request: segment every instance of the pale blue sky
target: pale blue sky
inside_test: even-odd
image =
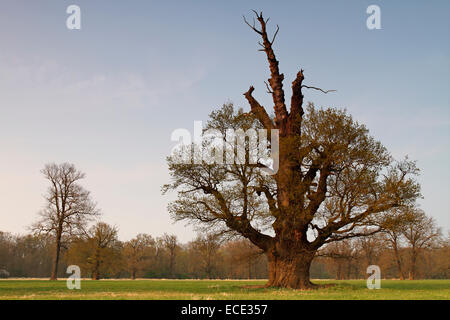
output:
[[[0,230],[23,233],[42,206],[46,183],[38,172],[47,161],[69,161],[88,174],[84,184],[92,193],[104,213],[103,221],[119,226],[121,239],[129,239],[141,231],[157,236],[165,232],[177,234],[182,241],[190,240],[195,234],[182,223],[172,224],[166,210],[167,202],[174,196],[161,196],[160,187],[169,180],[164,158],[171,151],[170,133],[177,128],[193,129],[193,120],[205,120],[210,111],[228,101],[248,109],[242,94],[251,84],[256,87],[255,96],[269,108],[271,104],[263,82],[269,76],[264,55],[258,51],[257,36],[243,23],[242,15],[251,16],[251,9],[263,10],[280,29],[275,46],[287,89],[300,66],[306,70],[305,83],[339,91],[326,95],[308,91],[305,98],[319,106],[345,107],[399,158],[407,154],[417,160],[422,172],[420,179],[425,199],[420,201],[423,208],[446,230],[450,229],[450,79],[450,1],[286,1],[282,4],[274,1],[167,1],[5,0],[1,2],[0,25]],[[82,30],[67,30],[65,23],[69,4],[79,4],[82,15]],[[377,3],[381,8],[382,30],[366,29],[366,7]]]

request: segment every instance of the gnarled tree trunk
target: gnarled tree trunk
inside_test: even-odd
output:
[[[269,262],[269,280],[266,286],[271,287],[280,287],[296,289],[311,289],[317,287],[310,280],[310,267],[315,254],[315,252],[308,251],[296,254],[287,251],[283,252],[277,252],[274,250],[267,254]]]

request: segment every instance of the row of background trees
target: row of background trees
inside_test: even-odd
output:
[[[146,234],[140,234],[125,243],[117,238],[118,228],[99,221],[83,234],[63,241],[57,277],[66,277],[65,271],[68,265],[74,264],[80,266],[83,277],[95,279],[108,278],[175,278],[262,279],[268,276],[267,258],[258,248],[245,239],[224,239],[214,235],[198,235],[196,239],[184,244],[180,243],[175,235],[164,235],[156,238]],[[422,278],[450,278],[450,237],[445,238],[440,235],[432,219],[422,215],[422,223],[415,222],[402,230],[379,233],[370,237],[351,239],[328,245],[318,253],[311,267],[311,278],[353,279],[366,277],[366,267],[375,264],[380,266],[383,278],[417,279]],[[16,236],[0,231],[0,269],[7,270],[10,277],[48,277],[52,265],[55,243],[54,236],[28,235]]]
[[[93,279],[112,278],[227,278],[239,279],[256,278],[267,278],[267,262],[265,257],[259,249],[246,240],[236,240],[224,241],[213,235],[199,236],[194,240],[184,244],[180,243],[176,236],[166,234],[155,238],[147,234],[140,234],[128,241],[124,242],[120,241],[117,236],[118,228],[99,221],[84,234],[71,239],[66,239],[62,244],[61,256],[57,277],[68,277],[65,273],[67,266],[75,264],[81,268],[82,276]],[[31,234],[20,236],[15,236],[9,233],[0,232],[0,268],[8,271],[10,277],[48,277],[53,266],[52,261],[54,252],[55,240],[53,236],[39,236]]]
[[[83,276],[94,279],[107,278],[227,278],[240,279],[268,278],[269,266],[267,255],[250,241],[232,233],[214,234],[205,232],[192,241],[185,244],[180,243],[175,235],[166,234],[156,238],[146,234],[141,234],[126,242],[118,240],[118,228],[98,220],[100,213],[90,195],[78,182],[86,176],[71,164],[47,164],[42,171],[45,178],[50,182],[43,209],[39,212],[39,219],[30,226],[31,233],[26,235],[14,235],[0,231],[0,277],[46,277],[50,274],[51,279],[68,276],[65,272],[68,265],[79,265]],[[381,266],[384,278],[450,278],[449,236],[445,239],[433,218],[429,217],[419,208],[396,208],[385,222],[382,231],[366,237],[357,237],[327,244],[316,253],[310,272],[313,278],[330,278],[345,279],[366,277],[366,266],[374,264]]]

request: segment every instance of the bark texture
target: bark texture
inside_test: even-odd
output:
[[[311,263],[314,257],[314,252],[306,252],[302,254],[297,254],[287,253],[283,255],[274,252],[268,254],[269,266],[269,280],[266,286],[273,287],[278,287],[298,289],[311,289],[317,287],[310,280],[310,269]]]

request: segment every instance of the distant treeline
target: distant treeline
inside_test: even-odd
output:
[[[155,238],[146,234],[140,234],[135,238],[126,242],[118,241],[116,228],[104,223],[98,223],[82,235],[64,239],[58,277],[67,277],[66,270],[68,265],[78,265],[81,269],[83,277],[96,279],[105,278],[142,278],[213,279],[264,279],[268,277],[267,257],[247,240],[238,239],[225,241],[213,235],[199,236],[194,240],[185,244],[179,243],[176,236],[166,234],[161,237]],[[326,246],[314,260],[311,269],[311,278],[355,279],[367,278],[366,270],[368,265],[379,265],[383,278],[418,278],[437,279],[450,278],[450,241],[441,237],[428,246],[418,250],[414,248],[404,239],[399,239],[395,251],[388,237],[383,232],[367,238],[353,239]],[[52,267],[55,240],[50,236],[20,235],[0,232],[0,271],[0,277],[49,277]]]

